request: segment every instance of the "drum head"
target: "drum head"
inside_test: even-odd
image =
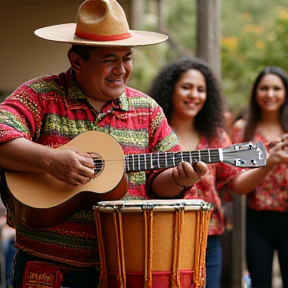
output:
[[[171,211],[179,209],[183,209],[188,211],[191,210],[211,210],[213,205],[201,199],[177,199],[169,200],[171,199],[159,200],[152,199],[150,200],[126,200],[104,201],[98,202],[97,205],[93,206],[93,210],[98,210],[104,212],[111,212],[117,210],[124,212],[128,212],[139,211],[147,209],[157,210],[164,211]]]

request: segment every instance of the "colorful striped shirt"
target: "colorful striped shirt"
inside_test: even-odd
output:
[[[123,150],[125,154],[132,154],[168,151],[179,151],[180,147],[176,135],[172,132],[160,107],[148,96],[127,86],[124,93],[120,96],[119,101],[109,101],[98,114],[79,88],[74,78],[73,72],[70,68],[66,73],[42,77],[31,80],[23,84],[10,95],[0,106],[0,144],[19,137],[23,137],[40,144],[56,148],[68,142],[80,133],[91,130],[99,131],[109,134],[115,138]],[[99,263],[97,248],[95,223],[91,203],[91,209],[79,211],[60,225],[53,227],[32,229],[16,221],[14,215],[8,215],[8,219],[16,227],[16,247],[36,256],[77,266],[82,267],[95,265]],[[128,174],[129,184],[125,199],[145,199],[149,197],[149,179],[152,179],[157,171],[135,172]]]

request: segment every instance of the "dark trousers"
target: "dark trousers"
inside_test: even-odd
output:
[[[22,251],[18,251],[15,258],[14,263],[14,271],[13,288],[22,288],[25,266],[27,261],[44,261],[48,263],[52,263],[56,265],[64,265],[63,274],[63,278],[62,287],[69,288],[96,288],[98,284],[99,280],[99,272],[96,267],[78,268],[75,270],[72,269],[76,268],[71,266],[71,271],[66,271],[69,270],[70,266],[39,258],[26,253]]]
[[[221,240],[221,236],[211,235],[213,236],[208,236],[208,239],[206,253],[206,288],[220,288],[222,261],[222,251]]]
[[[288,212],[264,211],[258,211],[247,208],[246,219],[246,253],[247,265],[250,276],[251,277],[252,287],[259,288],[272,288],[272,272],[274,251],[278,252],[279,263],[282,276],[283,286],[284,288],[288,288]]]

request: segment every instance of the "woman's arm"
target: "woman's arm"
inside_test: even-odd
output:
[[[274,166],[278,164],[288,164],[288,155],[287,151],[288,143],[288,137],[284,134],[281,141],[284,141],[279,143],[270,149],[268,158],[266,166],[258,168],[248,170],[240,174],[232,180],[232,190],[237,194],[242,195],[247,194],[253,191],[257,186],[261,184],[266,175],[273,170]]]

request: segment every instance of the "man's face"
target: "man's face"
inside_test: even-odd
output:
[[[90,58],[86,61],[80,57],[79,60],[79,69],[76,70],[76,79],[78,84],[87,97],[90,97],[102,101],[107,101],[119,98],[123,92],[132,70],[132,47],[100,47],[90,52]]]

